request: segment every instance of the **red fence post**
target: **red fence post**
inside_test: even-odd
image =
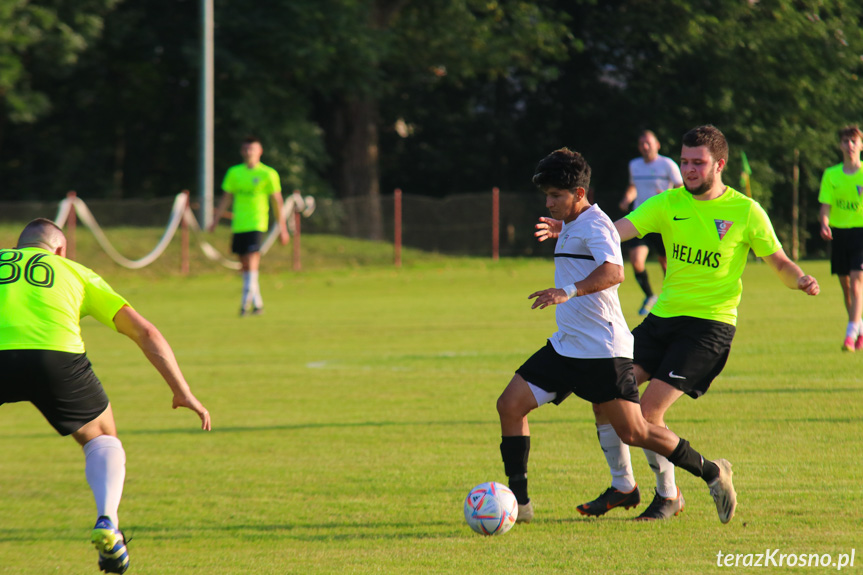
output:
[[[397,187],[394,191],[394,265],[400,268],[402,265],[401,255],[402,241],[402,190]]]
[[[189,259],[189,231],[186,219],[186,215],[190,208],[190,194],[189,190],[183,190],[184,198],[184,204],[181,219],[181,273],[184,275],[188,275],[190,270]]]
[[[499,188],[494,187],[492,191],[492,256],[494,261],[499,260]]]
[[[69,201],[70,199],[70,208],[66,223],[66,230],[65,234],[67,239],[66,257],[71,260],[75,260],[76,250],[76,227],[77,221],[74,201],[77,197],[76,191],[69,191],[66,196]]]
[[[301,256],[300,252],[301,234],[301,214],[299,210],[295,208],[294,215],[295,234],[293,240],[293,251],[292,266],[294,271],[301,271]]]

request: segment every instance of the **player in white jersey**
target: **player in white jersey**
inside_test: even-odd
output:
[[[683,182],[679,166],[670,158],[659,154],[660,144],[653,131],[643,130],[637,143],[642,157],[631,160],[629,164],[629,185],[619,205],[621,211],[626,212],[631,208],[635,209],[650,198],[668,189],[682,186]],[[650,249],[654,250],[664,271],[666,267],[666,255],[661,236],[657,234],[649,234],[643,237],[630,239],[626,244],[636,280],[644,293],[644,299],[638,315],[646,315],[657,299],[650,284],[645,264]]]
[[[627,444],[644,447],[663,454],[668,460],[707,482],[716,502],[720,519],[724,524],[731,519],[737,500],[731,480],[731,465],[725,460],[707,461],[685,441],[666,428],[648,423],[642,415],[632,361],[633,338],[623,317],[616,288],[624,278],[623,261],[617,231],[608,216],[587,200],[591,168],[580,154],[564,148],[552,153],[539,163],[532,181],[544,192],[551,216],[564,222],[555,250],[555,287],[531,293],[532,310],[556,305],[557,330],[545,346],[535,353],[519,368],[497,401],[502,437],[500,448],[506,474],[519,506],[517,522],[530,522],[535,514],[527,489],[527,466],[530,444],[527,413],[548,402],[559,404],[572,393],[602,407],[616,433]]]

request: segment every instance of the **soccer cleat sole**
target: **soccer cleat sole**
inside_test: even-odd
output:
[[[724,524],[728,524],[734,516],[737,505],[737,495],[733,485],[732,479],[733,475],[731,463],[724,459],[720,459],[713,462],[720,468],[720,476],[709,486],[711,494],[715,502],[720,521]],[[721,490],[715,488],[722,487]]]
[[[130,561],[127,548],[123,536],[115,531],[110,529],[94,529],[91,534],[91,541],[99,553],[99,559],[98,563],[100,570],[106,573],[112,573],[121,574],[125,573],[129,566]]]

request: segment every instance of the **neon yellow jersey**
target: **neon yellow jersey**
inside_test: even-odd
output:
[[[826,169],[822,178],[818,199],[819,203],[831,205],[829,223],[831,227],[840,228],[863,228],[863,168],[852,175],[844,173],[842,163]]]
[[[73,353],[84,353],[85,349],[80,328],[80,319],[89,315],[116,331],[113,319],[116,314],[128,302],[119,295],[97,274],[84,266],[40,248],[0,249],[0,350],[25,349],[52,350]]]
[[[667,254],[667,274],[658,300],[650,312],[660,317],[690,316],[736,325],[737,311],[742,291],[742,276],[750,248],[760,257],[768,256],[782,249],[768,216],[758,203],[729,187],[721,197],[707,201],[697,201],[684,187],[664,192],[649,199],[626,217],[635,227],[641,236],[653,232],[661,233]]]
[[[269,210],[269,199],[272,194],[281,191],[280,179],[276,170],[260,162],[255,168],[251,169],[244,164],[240,164],[232,167],[228,170],[222,184],[223,191],[234,195],[233,207],[232,232],[237,233],[256,231],[266,232],[268,228]]]

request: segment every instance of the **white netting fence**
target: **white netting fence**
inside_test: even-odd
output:
[[[24,224],[35,217],[49,217],[56,212],[58,223],[63,224],[73,208],[81,223],[90,229],[99,248],[120,265],[135,269],[149,265],[163,254],[184,220],[202,259],[236,270],[238,262],[213,245],[213,237],[201,231],[190,209],[183,209],[182,195],[152,199],[98,200],[66,199],[61,202],[0,202],[0,223]],[[461,193],[440,198],[402,194],[402,243],[404,247],[439,253],[480,256],[492,256],[493,235],[492,192]],[[284,214],[291,236],[295,234],[293,214],[298,212],[307,217],[314,211],[314,217],[303,221],[302,234],[322,234],[364,239],[375,239],[389,243],[394,241],[394,197],[387,194],[373,200],[367,197],[318,200],[295,192],[286,198]],[[547,215],[542,195],[537,192],[500,192],[499,211],[499,252],[501,256],[521,256],[548,255],[550,241],[539,245],[533,236],[534,226],[539,216]],[[129,228],[157,231],[162,239],[143,239],[133,245],[110,245],[111,230]],[[269,250],[279,235],[274,224],[266,238],[264,250]],[[128,257],[129,250],[135,253],[151,252],[137,259]]]
[[[225,256],[205,239],[197,221],[189,205],[188,194],[182,193],[176,195],[170,210],[169,220],[160,240],[148,254],[136,260],[129,259],[121,254],[112,244],[88,206],[82,199],[76,196],[68,196],[60,202],[54,222],[62,228],[66,226],[73,208],[78,220],[91,230],[98,244],[109,257],[120,266],[130,269],[140,269],[152,264],[164,253],[181,224],[185,222],[194,235],[199,248],[205,257],[230,269],[240,269],[240,263]],[[311,216],[315,209],[315,199],[295,192],[285,200],[282,216],[286,223],[290,234],[294,235],[294,213],[299,213],[306,217]],[[271,227],[262,246],[261,253],[266,254],[278,237],[279,227],[275,221]]]

